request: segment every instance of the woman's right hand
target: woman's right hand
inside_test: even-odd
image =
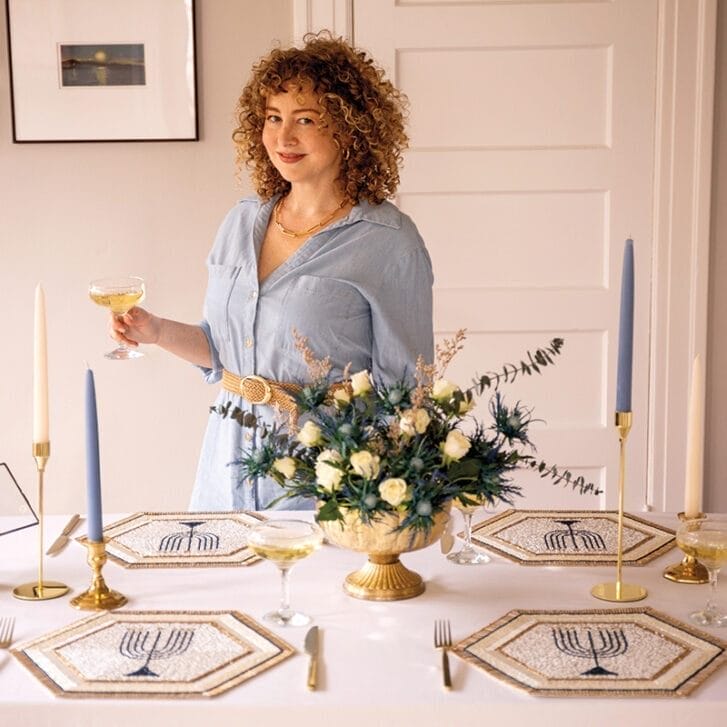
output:
[[[158,343],[163,320],[140,307],[135,307],[122,316],[110,315],[109,332],[112,338],[120,343],[136,347],[141,343],[146,344],[153,344]]]

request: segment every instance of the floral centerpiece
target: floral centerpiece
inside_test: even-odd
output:
[[[317,519],[331,539],[368,552],[371,560],[387,535],[402,552],[424,546],[440,536],[453,500],[464,506],[512,501],[522,491],[512,480],[512,472],[521,467],[535,468],[542,476],[570,484],[583,492],[595,491],[593,486],[537,459],[528,433],[533,411],[521,403],[507,404],[498,387],[520,374],[533,374],[552,364],[564,344],[557,338],[516,365],[508,364],[502,370],[477,377],[464,389],[444,377],[448,365],[464,343],[465,331],[458,331],[454,338],[437,347],[436,363],[428,366],[420,357],[412,381],[403,380],[387,384],[374,381],[367,371],[356,372],[331,386],[328,359],[316,360],[303,337],[296,334],[296,344],[307,363],[313,380],[302,387],[296,397],[299,419],[262,427],[259,449],[244,453],[236,463],[243,478],[271,476],[286,490],[282,497],[309,497],[317,500]],[[382,581],[381,568],[373,567],[373,573],[360,573],[346,587],[352,594],[371,599],[382,590],[381,584],[361,587],[363,581]],[[470,413],[477,397],[491,388],[487,421],[477,421]],[[216,410],[222,415],[235,417],[243,426],[259,426],[252,415],[227,406]],[[407,596],[389,594],[386,598],[407,597],[423,590],[422,583],[403,589]],[[391,564],[400,570],[387,580],[405,577],[397,554]]]

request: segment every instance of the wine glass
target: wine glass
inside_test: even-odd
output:
[[[727,626],[727,615],[715,604],[717,579],[721,567],[727,563],[727,515],[708,515],[703,517],[688,519],[678,529],[676,538],[678,547],[687,555],[695,558],[704,565],[709,574],[710,594],[704,609],[690,613],[690,618],[699,625],[719,627]]]
[[[311,617],[290,608],[289,573],[295,563],[318,549],[323,541],[323,531],[314,523],[291,519],[267,520],[252,527],[248,534],[247,543],[251,550],[261,557],[271,561],[279,568],[281,575],[281,600],[279,609],[265,614],[263,618],[268,621],[280,626],[301,626],[310,623]]]
[[[96,304],[110,309],[117,318],[121,317],[142,300],[145,294],[145,287],[143,278],[132,277],[109,277],[92,280],[89,286],[89,296]],[[105,354],[106,359],[123,360],[142,357],[145,355],[139,351],[130,348],[122,341],[117,348]]]
[[[472,544],[472,518],[475,511],[484,504],[484,500],[480,499],[475,495],[466,494],[467,500],[474,504],[465,504],[455,497],[453,501],[453,506],[461,512],[463,517],[465,528],[465,541],[463,546],[460,550],[448,554],[447,559],[459,565],[480,565],[490,562],[490,557],[483,552],[476,550]]]

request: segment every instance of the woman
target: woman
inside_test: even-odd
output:
[[[307,37],[304,48],[276,49],[256,64],[238,102],[238,125],[233,134],[239,162],[249,167],[258,196],[240,201],[223,220],[207,262],[209,278],[203,321],[196,327],[160,318],[138,307],[112,325],[112,336],[130,344],[153,343],[202,368],[206,382],[224,384],[216,403],[237,406],[270,423],[275,419],[275,403],[285,406],[287,383],[303,383],[310,377],[292,331],[305,335],[317,357],[330,356],[332,380],[340,379],[348,363],[352,371],[369,370],[376,380],[392,382],[412,373],[417,356],[433,357],[431,260],[412,221],[386,200],[397,190],[402,149],[406,146],[403,97],[365,54],[325,34]],[[257,431],[242,428],[235,421],[212,414],[208,423],[191,504],[193,510],[263,509],[283,491],[273,480],[240,481],[230,463],[244,448],[258,447]],[[282,500],[278,506],[293,509],[311,508],[313,502]]]

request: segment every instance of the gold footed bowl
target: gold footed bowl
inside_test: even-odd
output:
[[[416,597],[425,591],[425,584],[420,575],[404,566],[399,559],[400,554],[424,548],[439,540],[449,519],[450,502],[445,510],[435,515],[433,525],[428,532],[409,529],[395,531],[404,517],[394,513],[386,513],[367,524],[362,522],[355,511],[344,512],[344,521],[323,521],[319,523],[329,541],[343,548],[368,554],[368,562],[360,569],[347,575],[343,585],[344,591],[354,597],[367,600],[382,601],[401,600]]]

